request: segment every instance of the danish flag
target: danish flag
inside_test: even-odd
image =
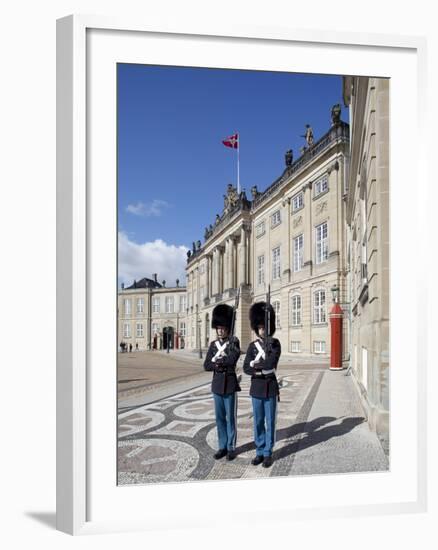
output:
[[[238,133],[235,134],[222,140],[222,143],[227,147],[238,149],[239,139]]]

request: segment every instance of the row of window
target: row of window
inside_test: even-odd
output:
[[[313,341],[313,353],[326,353],[326,342],[324,341]],[[301,342],[299,341],[291,341],[291,352],[294,353],[300,353],[301,351]]]
[[[314,198],[328,190],[328,179],[326,175],[314,184]],[[304,205],[304,193],[301,191],[292,197],[292,213],[293,213],[301,209]],[[281,223],[281,210],[279,209],[272,213],[270,217],[271,223],[271,228],[275,227]],[[256,227],[256,237],[259,237],[265,233],[266,228],[265,221],[261,221]]]
[[[175,313],[175,301],[173,296],[166,296],[165,299],[165,313]],[[155,296],[152,300],[152,313],[159,313],[161,310],[161,296]],[[132,311],[131,302],[131,298],[124,298],[124,315],[131,315]],[[187,306],[186,295],[179,295],[179,312],[185,312]],[[137,298],[136,303],[136,313],[140,314],[144,313],[144,298]]]
[[[315,257],[316,265],[328,260],[328,224],[326,222],[316,227],[316,259]],[[293,272],[299,272],[303,267],[304,235],[302,234],[293,239]],[[280,279],[281,273],[281,247],[279,246],[272,250],[272,280]],[[261,255],[257,257],[257,283],[259,286],[265,284],[265,256]]]
[[[318,289],[313,294],[313,324],[323,324],[327,322],[326,305],[326,293],[324,289]],[[300,294],[292,295],[290,305],[291,305],[290,326],[302,326],[302,299]],[[276,327],[280,328],[279,322],[280,318],[280,301],[277,300],[272,302],[273,307],[276,315]]]
[[[136,338],[144,338],[144,330],[143,323],[136,323]],[[123,334],[124,338],[131,338],[131,323],[124,323],[123,328]],[[186,337],[186,325],[183,321],[179,327],[179,332],[181,337]],[[157,323],[152,323],[152,334],[154,335],[160,332],[160,325]]]

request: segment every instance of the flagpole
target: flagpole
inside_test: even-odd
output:
[[[239,196],[240,194],[240,176],[239,163],[240,145],[240,134],[238,133],[238,137],[237,146],[238,144],[237,151],[237,189]]]

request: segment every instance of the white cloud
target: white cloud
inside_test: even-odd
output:
[[[158,199],[155,199],[148,203],[139,202],[136,204],[131,204],[126,207],[126,211],[135,215],[148,217],[152,216],[157,217],[161,216],[163,210],[172,206],[166,201]]]
[[[126,233],[119,231],[118,238],[118,270],[119,285],[122,281],[125,285],[130,286],[134,280],[139,280],[145,277],[153,279],[153,273],[157,273],[159,283],[166,279],[166,286],[176,286],[176,279],[180,279],[180,285],[185,285],[185,269],[187,258],[187,247],[168,244],[160,239],[150,242],[139,244],[130,240]]]

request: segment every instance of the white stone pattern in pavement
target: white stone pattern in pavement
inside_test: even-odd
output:
[[[238,393],[238,410],[237,457],[232,461],[214,460],[213,455],[217,447],[217,434],[214,415],[214,406],[209,384],[137,408],[119,415],[119,437],[118,478],[119,484],[138,484],[221,479],[252,478],[291,475],[304,473],[320,473],[317,459],[319,447],[325,450],[323,442],[318,436],[325,425],[336,423],[339,419],[329,413],[308,418],[323,378],[327,373],[320,369],[283,369],[281,399],[278,405],[276,439],[273,457],[275,462],[271,468],[253,467],[250,462],[254,456],[252,404],[249,395],[250,378],[244,375],[241,383],[242,391]],[[312,458],[313,472],[303,468],[294,467],[295,455],[300,453],[300,445],[303,440],[307,449],[313,445]],[[351,424],[351,430],[357,430],[364,419],[358,417],[356,409],[350,413],[354,420]],[[363,449],[366,453],[373,438],[370,434]],[[336,437],[336,428],[330,432],[330,437]],[[345,430],[338,435],[345,437]]]

